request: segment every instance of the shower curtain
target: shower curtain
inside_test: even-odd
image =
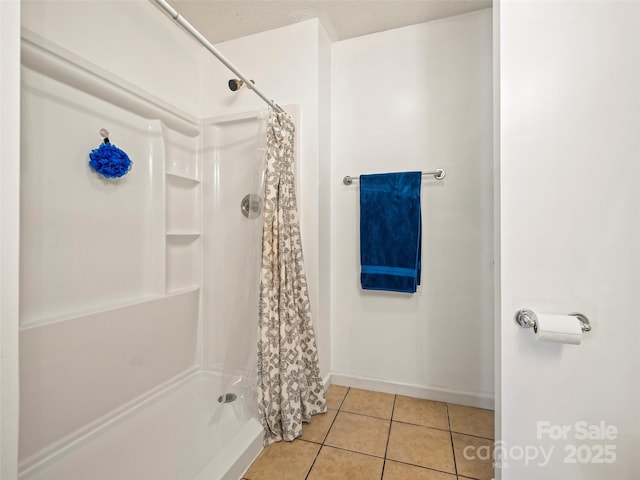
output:
[[[311,317],[307,283],[304,271],[302,249],[295,193],[294,168],[294,124],[286,114],[271,110],[267,130],[261,276],[260,282],[257,387],[259,413],[265,432],[265,445],[281,440],[292,441],[302,433],[302,422],[308,422],[313,414],[326,412],[326,400],[322,381],[319,372],[317,348]]]

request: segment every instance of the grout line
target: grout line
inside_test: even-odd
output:
[[[456,431],[453,430],[451,426],[451,422],[450,420],[448,407],[451,405],[447,402],[445,402],[447,411],[447,415],[449,420],[449,430],[453,433],[455,433],[469,436],[482,439],[489,440],[495,442],[495,438],[491,438],[485,437],[480,435],[476,435],[464,432]],[[452,405],[456,406],[460,406],[461,405],[455,404],[450,404]],[[475,408],[479,409],[480,408],[474,407],[466,407],[469,408]],[[490,409],[480,409],[483,410],[488,410]],[[494,433],[494,437],[495,437],[495,431]]]
[[[347,391],[346,391],[344,396],[342,400],[339,405],[337,410],[339,411],[341,410],[344,403],[351,389],[351,387],[347,387]]]
[[[462,432],[455,431],[451,430],[451,433],[455,433],[459,435],[467,436],[480,439],[487,440],[493,442],[496,440],[494,439],[480,436]]]
[[[304,480],[307,480],[312,471],[315,464],[321,451],[325,445],[325,442],[334,424],[346,397],[350,389],[349,387],[342,400],[339,405],[335,415],[321,442],[320,443],[320,447],[306,475]],[[315,443],[314,441],[309,443]]]
[[[347,396],[351,390],[351,387],[347,387],[347,391],[345,393],[343,398],[342,396],[342,402],[341,400],[340,405],[338,408],[338,410],[342,410],[342,406],[347,398]]]
[[[384,458],[386,459],[388,449],[390,438],[391,429],[393,422],[393,416],[395,409],[396,400],[397,396],[395,394],[394,396],[391,415],[389,428],[389,432],[385,448]]]
[[[348,414],[349,415],[361,416],[364,417],[376,420],[385,421],[392,421],[392,418],[388,418],[380,417],[369,415],[358,413],[348,411],[344,410],[340,410],[339,412]],[[430,427],[425,427],[428,428],[432,428]],[[419,426],[421,425],[417,425],[415,426]]]
[[[442,431],[446,432],[451,431],[450,429],[440,428],[431,426],[403,421],[393,420],[394,422],[414,426],[420,427]]]
[[[489,438],[471,434],[463,432],[454,431],[450,428],[441,428],[433,426],[396,420],[393,419],[393,411],[391,418],[387,418],[369,415],[361,413],[354,412],[346,410],[339,410],[340,412],[347,413],[353,415],[363,416],[369,418],[380,420],[391,421],[398,423],[431,429],[437,430],[439,431],[450,432],[482,439],[493,441],[494,439]],[[395,406],[395,399],[394,401],[394,408]],[[448,423],[450,423],[449,420],[448,418]]]
[[[364,416],[370,418],[378,419],[383,420],[390,420],[393,418],[388,418],[371,415],[355,412],[347,410],[339,410],[343,412],[356,415]],[[405,423],[407,422],[402,422]]]
[[[335,415],[328,429],[327,430],[326,434],[325,434],[321,443],[324,447],[324,445],[329,434],[340,412],[340,410],[337,410]]]
[[[354,450],[351,450],[346,448],[328,444],[324,444],[323,447],[331,448],[336,449],[343,451],[360,455],[366,456],[377,459],[384,460],[384,457],[358,451]]]
[[[307,480],[316,462],[320,452],[322,450],[323,446],[324,445],[320,445],[320,448],[318,448],[318,451],[314,457],[313,461],[309,468],[309,469],[304,478],[304,480]]]
[[[388,436],[387,445],[385,449],[384,457],[382,457],[371,454],[349,449],[344,447],[337,446],[324,443],[320,444],[298,438],[298,440],[321,446],[311,467],[304,480],[307,480],[316,461],[320,450],[324,447],[332,448],[343,451],[360,455],[368,456],[369,457],[383,460],[383,469],[382,473],[384,476],[384,468],[386,464],[388,447],[390,436]],[[393,461],[423,469],[450,475],[457,475],[457,466],[454,465],[456,472],[445,471],[405,461],[393,459]],[[455,462],[455,452],[452,444],[452,449],[454,456],[454,464]],[[474,480],[470,477],[464,477],[465,479]],[[335,420],[337,414],[332,423],[332,427]],[[325,437],[325,441],[328,436],[328,432]],[[395,409],[395,398],[394,403],[393,409]],[[328,431],[329,433],[331,426]]]
[[[449,432],[452,451],[452,453],[454,461],[454,466],[456,477],[458,473],[456,456],[455,451],[451,429],[451,421],[449,413],[449,407],[448,403],[445,403],[449,428]]]
[[[386,444],[385,449],[383,461],[383,466],[381,474],[381,479],[379,480],[382,480],[384,476],[384,472],[386,465],[388,448],[390,439],[392,425],[393,423],[393,418],[394,414],[397,395],[394,395],[390,421],[388,435]]]
[[[425,467],[425,466],[394,459],[389,459],[394,462],[419,468],[425,470],[430,471],[456,476],[457,474],[452,472],[441,470],[436,469],[431,467]],[[475,480],[477,479],[472,479],[469,477],[465,477],[466,480],[466,478],[470,478],[470,480]]]
[[[386,463],[387,458],[385,452],[385,457],[382,457],[358,451],[352,450],[342,447],[331,445],[326,444],[322,444],[320,450],[324,447],[331,448],[355,454],[383,460],[383,469],[382,474],[384,474],[384,466]],[[456,475],[458,474],[448,471],[440,470],[433,468],[404,461],[398,460],[392,460],[395,462],[407,465],[426,470],[450,475]],[[305,477],[306,480],[310,474],[314,464],[317,459],[319,451],[309,471]],[[464,477],[465,479],[476,480],[470,477]],[[304,440],[300,439],[300,441],[305,441],[308,443],[314,443]]]

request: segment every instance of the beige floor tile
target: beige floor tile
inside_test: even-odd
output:
[[[387,452],[387,458],[393,460],[451,473],[455,473],[455,467],[450,432],[426,427],[393,422]]]
[[[397,395],[393,415],[393,420],[397,421],[441,429],[448,430],[449,426],[446,403],[428,400],[402,396]]]
[[[456,476],[428,469],[387,460],[385,463],[384,470],[383,480],[456,480]]]
[[[307,480],[379,480],[381,476],[383,465],[383,459],[370,456],[329,447],[323,446],[309,475]]]
[[[338,410],[340,407],[350,387],[346,387],[337,385],[332,385],[326,390],[327,407],[330,409]]]
[[[494,475],[492,458],[485,458],[492,453],[494,441],[490,440],[456,433],[452,433],[457,468],[458,474],[480,480],[491,480]],[[479,451],[479,447],[485,447]],[[474,447],[470,448],[464,449],[467,447]]]
[[[337,410],[329,410],[325,413],[314,415],[309,423],[303,423],[302,434],[299,438],[305,440],[317,443],[322,443],[326,436],[337,413]]]
[[[366,390],[351,388],[348,393],[342,405],[341,410],[353,413],[372,416],[380,418],[391,419],[394,401],[394,395]]]
[[[384,457],[387,441],[390,421],[361,415],[353,414],[341,411],[338,414],[325,441],[325,444],[361,453]]]
[[[448,409],[452,432],[462,433],[481,437],[489,439],[494,439],[494,412],[490,410],[452,404],[448,404]]]
[[[312,465],[320,448],[320,445],[300,440],[296,440],[292,442],[276,442],[265,448],[249,468],[243,477],[249,480],[300,480],[304,479]]]

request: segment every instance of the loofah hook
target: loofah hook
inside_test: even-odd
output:
[[[103,143],[98,148],[91,151],[89,165],[97,172],[107,178],[116,178],[124,176],[131,168],[132,162],[126,153],[109,142],[109,133],[106,129],[102,128],[99,132],[103,139]]]

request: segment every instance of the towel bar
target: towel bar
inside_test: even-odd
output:
[[[435,171],[427,172],[423,172],[421,176],[433,176],[435,179],[440,180],[444,179],[447,173],[442,169],[438,169]],[[352,185],[353,181],[358,180],[359,177],[345,176],[343,179],[343,185]]]

